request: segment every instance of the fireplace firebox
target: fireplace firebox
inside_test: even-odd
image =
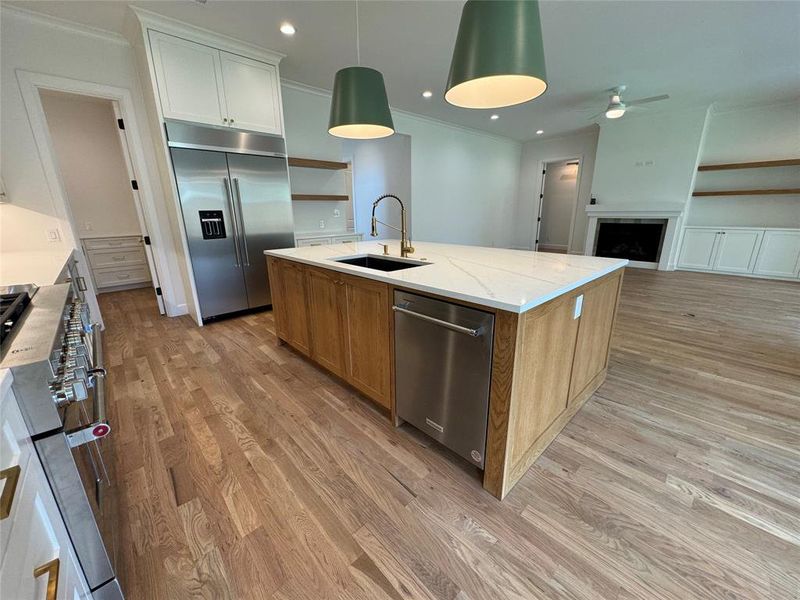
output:
[[[667,221],[659,219],[599,219],[596,238],[595,256],[628,259],[632,261],[648,263],[659,263]]]

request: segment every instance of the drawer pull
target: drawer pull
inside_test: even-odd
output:
[[[117,279],[128,279],[132,276],[129,274],[117,274]]]
[[[119,262],[123,261],[127,258],[124,256],[114,256],[113,255],[112,260]]]
[[[3,487],[2,495],[0,495],[0,520],[6,519],[10,515],[17,485],[21,474],[21,468],[18,464],[0,471],[0,480],[6,480]]]
[[[46,574],[48,575],[46,593],[46,600],[56,600],[58,589],[58,582],[60,566],[60,558],[56,558],[38,567],[34,568],[33,573],[34,579]]]

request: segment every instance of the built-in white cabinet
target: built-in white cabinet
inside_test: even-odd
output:
[[[52,584],[57,600],[90,599],[91,593],[81,570],[64,524],[40,462],[35,452],[11,386],[11,376],[7,373],[0,375],[0,439],[3,500],[0,518],[0,598],[48,598],[48,584]]]
[[[782,277],[786,278],[795,277],[800,277],[800,231],[766,230],[764,234],[760,249],[755,264],[754,273],[765,276]]]
[[[684,232],[677,266],[682,269],[721,272],[735,274],[749,274],[767,277],[796,278],[800,269],[800,230],[735,228],[687,227]]]
[[[214,48],[210,46],[156,31],[150,29],[149,34],[157,87],[163,116],[167,118],[274,134],[282,134],[279,82],[277,66]]]
[[[346,234],[338,233],[339,234],[315,235],[306,234],[302,235],[296,235],[296,243],[298,247],[329,245],[357,242],[362,240],[364,234],[358,233],[350,233]]]
[[[143,287],[151,283],[151,275],[144,248],[143,236],[118,236],[119,237],[83,238],[82,243],[92,271],[93,281],[98,292],[112,291],[136,286]]]

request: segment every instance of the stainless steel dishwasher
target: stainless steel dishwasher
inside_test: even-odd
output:
[[[494,320],[493,314],[403,291],[395,291],[393,307],[395,323],[396,405],[397,415],[483,469],[486,443]]]

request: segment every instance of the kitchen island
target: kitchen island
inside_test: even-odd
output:
[[[626,260],[419,242],[412,257],[398,258],[398,242],[389,242],[390,256],[383,256],[383,246],[375,242],[352,243],[266,251],[275,317],[277,337],[348,383],[384,408],[396,424],[395,395],[395,321],[392,309],[396,292],[404,291],[490,313],[494,315],[483,487],[501,500],[605,378],[611,333]],[[359,266],[367,255],[377,268]]]

